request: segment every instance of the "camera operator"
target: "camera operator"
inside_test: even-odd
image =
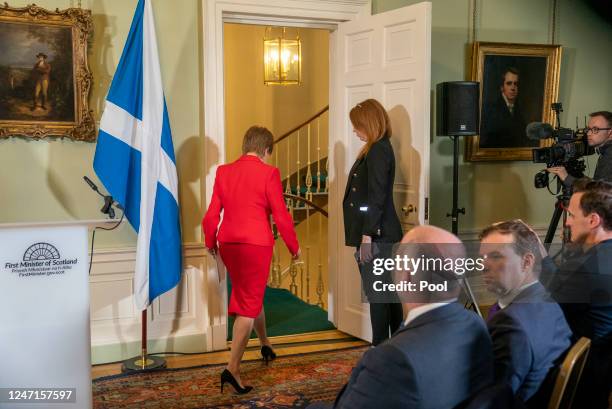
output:
[[[612,112],[608,111],[600,111],[589,114],[590,118],[588,123],[587,134],[589,146],[598,149],[599,157],[593,177],[594,180],[604,180],[612,183]],[[564,166],[557,166],[546,169],[548,172],[557,175],[566,187],[570,187],[576,182],[577,178],[569,174]]]
[[[566,257],[557,268],[550,257],[544,257],[542,277],[554,299],[559,303],[576,340],[582,336],[591,339],[591,348],[579,387],[577,397],[577,407],[608,408],[608,399],[612,385],[612,184],[601,180],[596,181],[583,178],[575,182],[569,204],[566,225],[571,231],[572,252],[564,252]],[[541,246],[542,255],[546,256],[546,250]]]

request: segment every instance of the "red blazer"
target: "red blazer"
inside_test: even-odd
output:
[[[274,239],[270,224],[270,214],[272,214],[277,227],[291,254],[295,255],[299,248],[292,219],[285,204],[279,170],[275,167],[266,164],[256,156],[244,155],[233,163],[219,166],[217,170],[212,199],[202,223],[205,236],[206,247],[212,249],[217,248],[217,242],[226,243],[243,243],[270,246],[274,245]],[[223,219],[218,230],[221,210],[223,210]]]

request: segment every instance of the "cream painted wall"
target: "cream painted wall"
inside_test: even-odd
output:
[[[288,28],[286,34],[287,38],[295,38],[297,32],[302,40],[302,84],[287,86],[267,86],[263,84],[263,42],[266,26],[261,26],[225,23],[224,28],[225,94],[226,112],[226,161],[233,161],[241,155],[242,140],[245,132],[249,127],[256,124],[268,127],[276,138],[308,119],[328,104],[329,74],[329,33],[325,30]],[[281,32],[277,29],[272,34],[278,34]]]
[[[35,141],[14,138],[0,141],[0,223],[13,222],[88,219],[99,218],[100,199],[81,181],[81,175],[88,175],[98,182],[91,167],[95,144],[67,140]],[[199,225],[202,209],[200,175],[207,172],[202,169],[200,136],[203,132],[200,53],[201,36],[199,0],[164,1],[154,0],[162,73],[177,156],[184,242],[201,241]],[[602,39],[612,38],[612,27],[581,2],[559,0],[558,40],[564,47],[561,75],[560,99],[565,105],[564,124],[573,126],[574,118],[598,109],[610,109],[612,105],[612,56]],[[532,188],[532,176],[541,167],[527,162],[506,162],[502,163],[461,163],[460,204],[467,207],[467,215],[461,219],[461,229],[480,228],[492,220],[519,216],[538,226],[547,225],[554,200],[546,192]],[[89,55],[94,78],[94,85],[90,101],[97,120],[100,116],[104,99],[127,35],[137,0],[83,0],[83,7],[93,10],[94,32]],[[483,41],[548,42],[550,2],[488,0],[479,2],[478,39]],[[468,0],[433,0],[432,64],[432,90],[438,82],[466,79],[466,49],[469,15]],[[451,195],[452,147],[450,141],[436,137],[433,142],[431,164],[431,219],[434,224],[449,227],[451,221],[444,216],[448,209],[435,203],[449,203]],[[115,232],[98,234],[97,245],[103,247],[117,247],[133,245],[136,239],[130,227],[122,227]],[[373,0],[373,12],[380,12],[417,2],[413,0]],[[37,4],[48,9],[65,8],[76,5],[74,0],[39,0]],[[325,104],[323,95],[309,95],[310,112],[304,112],[305,118]],[[290,128],[280,118],[266,124],[278,133]],[[284,102],[286,88],[276,87],[275,101]],[[242,137],[246,124],[227,134]],[[31,1],[13,0],[11,6],[24,6]],[[252,105],[265,107],[272,99]],[[595,158],[590,159],[590,171],[594,170]],[[319,64],[317,70],[326,70],[327,64]],[[323,72],[316,72],[311,78],[321,78]]]
[[[583,1],[558,0],[557,42],[563,46],[559,100],[564,103],[563,125],[574,128],[576,115],[582,121],[584,116],[593,111],[612,108],[612,51],[609,40],[612,36],[612,25],[594,13]],[[520,217],[539,227],[547,226],[552,215],[554,200],[545,189],[533,189],[533,175],[543,167],[529,162],[465,163],[460,159],[460,207],[465,205],[467,214],[460,218],[460,230],[478,229],[493,221],[507,218]],[[478,0],[477,41],[529,43],[549,43],[549,25],[552,1],[508,0]],[[433,0],[432,35],[432,93],[439,82],[467,79],[470,74],[466,61],[469,56],[468,39],[468,24],[470,20],[469,0]],[[434,136],[431,152],[430,184],[431,188],[431,224],[450,228],[450,219],[444,216],[449,212],[452,195],[452,141]],[[416,0],[373,0],[373,12],[377,13],[416,3]],[[589,174],[593,173],[597,157],[589,158]],[[435,94],[432,100],[432,114],[435,106]]]
[[[102,187],[91,168],[96,144],[61,140],[38,141],[13,138],[0,141],[0,222],[55,221],[96,219],[102,216],[98,211],[102,204],[99,197],[81,180],[86,174]],[[200,114],[201,99],[200,35],[200,5],[198,0],[183,0],[177,1],[153,0],[153,6],[155,15],[161,68],[172,131],[179,175],[179,194],[182,212],[183,241],[187,243],[201,241],[199,224],[202,213],[201,202],[201,145],[200,136],[203,132],[203,120]],[[93,75],[93,86],[90,101],[97,122],[100,118],[105,97],[128,34],[137,0],[82,0],[82,7],[93,10],[94,31],[89,50],[89,62]],[[135,233],[126,225],[113,232],[104,232],[97,235],[96,247],[119,247],[135,245]],[[37,5],[49,9],[62,9],[77,5],[77,1],[61,0],[38,0]],[[12,0],[10,6],[18,7],[33,3],[25,0]]]

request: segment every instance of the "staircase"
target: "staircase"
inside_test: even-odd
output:
[[[293,217],[302,253],[301,261],[292,262],[288,252],[273,225],[276,241],[268,286],[275,288],[285,288],[297,297],[310,304],[325,308],[325,297],[327,286],[327,235],[328,223],[327,219],[328,187],[327,169],[328,161],[328,106],[312,117],[275,140],[273,156],[273,164],[280,169],[285,189],[285,199],[289,210]]]
[[[313,169],[326,169],[318,175],[312,176],[312,172],[308,177],[308,166],[304,167],[300,170],[301,179],[298,189],[297,176],[297,172],[293,173],[290,177],[283,180],[284,186],[289,186],[289,190],[285,189],[285,197],[288,207],[294,219],[294,223],[297,225],[304,221],[306,217],[306,210],[315,210],[314,206],[307,203],[311,202],[318,207],[323,209],[327,206],[328,200],[327,171],[326,167],[327,161],[327,156],[316,163],[310,164]],[[307,186],[308,180],[311,180],[311,186]]]

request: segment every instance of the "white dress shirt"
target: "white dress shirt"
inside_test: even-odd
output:
[[[504,94],[502,92],[502,96],[510,113],[512,114],[513,113],[514,103],[510,103]]]
[[[442,307],[458,300],[455,298],[443,302],[431,303],[420,306],[414,308],[409,310],[406,318],[404,324],[406,326],[412,321],[417,318],[417,317],[435,309]]]
[[[535,280],[522,286],[518,288],[499,298],[497,302],[500,307],[500,309],[504,309],[505,308],[512,303],[513,300],[524,290],[529,287],[530,287],[538,282],[538,280]]]

